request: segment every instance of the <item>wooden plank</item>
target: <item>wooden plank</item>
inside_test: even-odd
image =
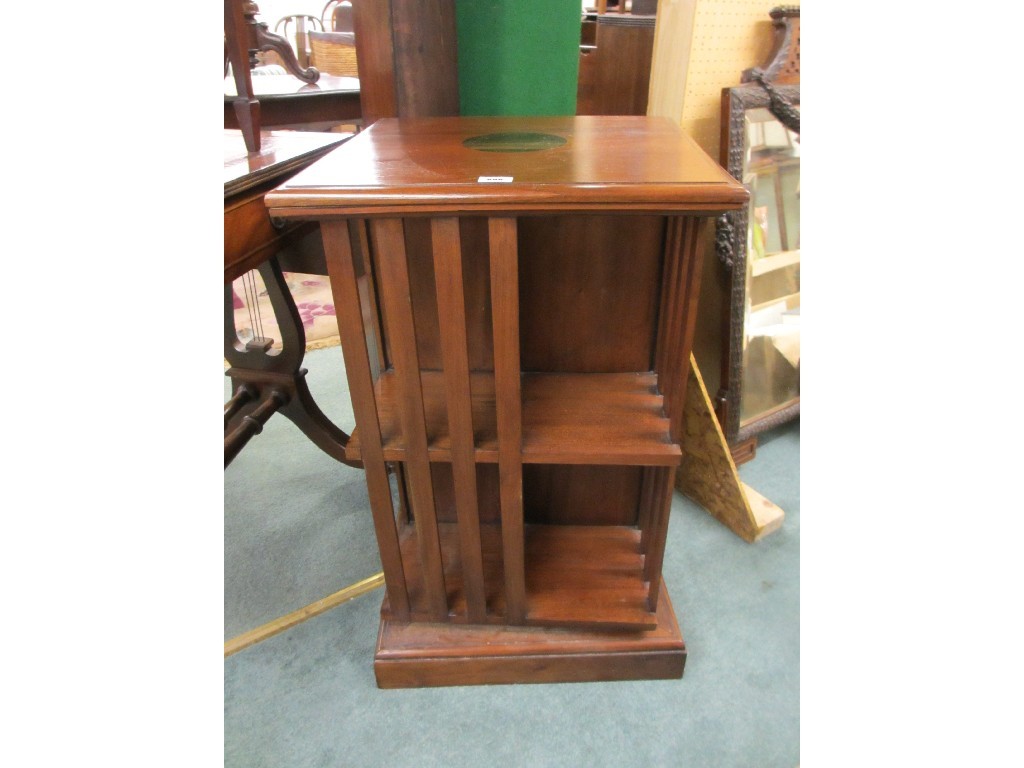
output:
[[[409,598],[400,549],[390,486],[384,459],[369,356],[361,315],[357,281],[353,261],[347,221],[323,222],[322,227],[326,262],[335,303],[343,352],[355,416],[362,435],[362,459],[366,475],[374,527],[386,579],[388,600],[397,620],[407,620],[410,612]]]
[[[525,576],[523,531],[521,397],[519,334],[519,304],[516,223],[515,218],[490,218],[488,226],[495,371],[495,390],[499,472],[506,610],[506,619],[511,624],[522,624],[526,618]]]
[[[385,584],[384,572],[381,572],[345,588],[300,609],[226,641],[224,645],[224,654],[225,658],[314,617]]]
[[[448,610],[429,462],[420,375],[402,220],[398,219],[372,220],[371,230],[380,266],[380,288],[383,299],[390,351],[393,362],[399,398],[399,410],[406,456],[406,474],[416,530],[428,612],[438,621],[448,620]]]
[[[757,539],[777,530],[781,527],[784,517],[784,513],[782,509],[747,484],[741,481],[741,487],[749,505],[757,527]]]
[[[483,622],[486,613],[474,451],[474,440],[461,249],[458,218],[432,219],[431,227],[440,337],[443,355],[448,427],[451,444],[451,458],[460,543],[463,587],[466,597],[468,619],[474,622]]]
[[[672,442],[656,375],[650,372],[601,374],[523,374],[521,379],[523,463],[540,464],[678,465],[682,455],[678,445]],[[469,375],[476,462],[498,462],[498,447],[494,376],[488,372],[474,372]],[[432,461],[451,461],[452,439],[447,419],[447,404],[443,374],[435,371],[422,371],[423,397],[429,453]],[[399,417],[401,400],[395,376],[387,372],[377,381],[376,392],[386,459],[399,462],[406,458]],[[348,446],[350,457],[359,457],[361,438],[357,429]]]
[[[398,115],[397,87],[395,80],[395,55],[392,28],[392,0],[361,0],[353,5],[353,19],[354,35],[359,41],[356,52],[359,75],[362,120],[365,128],[382,117],[394,117]]]
[[[677,477],[677,488],[746,541],[753,542],[781,527],[785,512],[741,482],[722,430],[716,417],[695,360],[691,354],[683,434],[684,459]]]

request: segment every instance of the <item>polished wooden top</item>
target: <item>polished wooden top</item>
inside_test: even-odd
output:
[[[441,212],[634,210],[641,211],[722,211],[734,209],[747,201],[747,191],[668,119],[638,116],[578,116],[574,117],[456,117],[379,120],[336,151],[301,172],[267,196],[267,204],[275,216],[319,217],[336,215]]]
[[[224,134],[224,170],[225,198],[236,194],[285,173],[293,168],[308,162],[310,158],[325,151],[349,138],[349,134],[281,131],[261,131],[261,148],[259,152],[248,153],[241,131],[225,129]]]
[[[321,74],[316,83],[307,83],[289,74],[283,75],[261,75],[251,77],[254,98],[262,100],[267,99],[284,98],[293,99],[297,97],[322,95],[326,93],[360,93],[359,79],[355,77],[337,76]],[[229,77],[224,79],[224,96],[226,101],[233,99],[237,96],[237,90],[233,78]]]

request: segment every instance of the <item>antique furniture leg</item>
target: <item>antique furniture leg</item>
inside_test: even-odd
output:
[[[297,78],[313,84],[319,79],[319,72],[315,67],[301,68],[291,47],[286,39],[269,31],[267,23],[255,21],[259,10],[257,3],[246,0],[225,0],[225,72],[230,61],[238,95],[234,102],[234,109],[249,152],[258,152],[260,148],[260,117],[259,102],[253,95],[250,69],[256,65],[255,52],[274,50],[281,58],[287,70]]]
[[[262,430],[262,426],[273,413],[279,411],[293,422],[315,444],[333,458],[350,466],[361,467],[361,462],[346,459],[344,451],[350,437],[330,421],[316,404],[305,381],[306,369],[300,367],[305,349],[305,336],[298,310],[289,292],[281,269],[276,257],[272,257],[259,266],[282,336],[282,350],[271,350],[272,340],[258,336],[242,347],[235,332],[231,282],[225,283],[225,357],[232,366],[227,372],[232,381],[233,398],[225,405],[225,466],[229,465],[250,438]]]
[[[235,83],[237,96],[233,104],[239,126],[244,138],[246,149],[251,153],[260,151],[259,102],[253,96],[250,68],[255,64],[254,52],[249,44],[248,23],[255,23],[254,17],[255,11],[247,16],[248,6],[256,6],[252,3],[245,3],[245,9],[241,0],[225,0],[225,70],[230,62]]]
[[[269,31],[268,25],[263,22],[257,23],[253,22],[249,25],[253,32],[256,50],[263,51],[274,51],[280,56],[286,69],[295,76],[309,83],[315,83],[319,78],[320,73],[315,67],[311,66],[304,68],[300,65],[291,46],[285,38]],[[246,3],[255,9],[254,13],[258,10],[255,3]]]

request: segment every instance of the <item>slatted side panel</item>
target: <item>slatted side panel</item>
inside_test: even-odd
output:
[[[322,225],[326,261],[335,303],[343,352],[356,420],[362,436],[362,458],[367,479],[372,516],[384,573],[389,606],[396,620],[409,621],[410,601],[403,566],[390,487],[384,460],[371,370],[372,362],[364,333],[357,280],[347,221],[324,221]]]
[[[486,616],[485,596],[477,490],[466,321],[466,309],[458,218],[442,218],[431,220],[431,235],[448,420],[451,443],[451,459],[462,571],[462,582],[467,604],[467,617],[471,622],[482,623]]]
[[[696,299],[703,259],[701,248],[707,219],[695,217],[673,217],[667,222],[663,290],[659,322],[659,341],[655,356],[655,366],[664,400],[665,411],[670,421],[670,434],[675,443],[682,443],[683,413],[690,352],[696,320]],[[641,510],[641,547],[645,555],[644,578],[649,584],[649,608],[655,611],[657,604],[675,473],[674,468],[647,468]]]
[[[673,348],[675,357],[670,361],[672,379],[674,384],[671,392],[666,395],[665,408],[670,421],[670,433],[675,443],[681,443],[683,438],[685,401],[687,384],[689,380],[688,369],[697,319],[698,304],[697,299],[704,260],[704,249],[709,221],[708,217],[686,217],[682,222],[680,250],[684,268],[682,291],[682,315],[680,319],[679,340]]]
[[[383,219],[371,221],[371,232],[379,263],[380,286],[391,354],[399,395],[402,435],[406,450],[406,479],[415,522],[419,556],[422,568],[426,612],[434,621],[448,621],[448,607],[428,451],[422,389],[403,225],[401,219]]]
[[[509,624],[523,624],[526,617],[522,475],[522,447],[518,277],[516,219],[495,217],[489,220],[489,249],[495,373],[495,387],[500,483],[500,500],[506,610],[506,619]]]

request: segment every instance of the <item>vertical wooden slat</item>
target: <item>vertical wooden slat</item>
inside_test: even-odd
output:
[[[647,466],[642,468],[641,490],[639,495],[638,518],[638,527],[641,533],[641,552],[645,554],[648,550],[651,525],[654,515],[654,500],[653,495],[655,468]]]
[[[360,293],[362,315],[373,374],[375,379],[388,366],[381,329],[380,312],[377,302],[377,295],[372,256],[370,250],[366,219],[354,219],[349,221],[349,233]]]
[[[453,477],[462,568],[463,587],[467,603],[467,616],[471,622],[483,623],[486,613],[475,462],[470,379],[467,345],[466,312],[458,218],[438,218],[431,221],[431,231],[440,336],[442,350]]]
[[[681,245],[681,254],[686,270],[682,288],[685,303],[683,307],[680,337],[676,347],[676,359],[671,362],[675,384],[670,401],[666,402],[666,413],[670,420],[670,435],[675,442],[682,442],[682,435],[688,374],[689,358],[692,347],[697,318],[699,288],[704,260],[703,251],[708,217],[688,217],[685,221],[684,234]]]
[[[490,277],[494,344],[495,386],[498,446],[499,483],[506,610],[506,621],[511,624],[523,624],[526,617],[525,572],[522,484],[521,386],[520,371],[518,275],[516,220],[512,218],[490,218],[489,226]]]
[[[657,610],[669,518],[676,471],[676,467],[659,467],[654,470],[655,474],[655,484],[654,498],[656,503],[651,528],[651,533],[644,561],[644,578],[648,583],[648,609],[653,612]]]
[[[347,226],[345,221],[324,221],[322,227],[327,268],[334,298],[343,352],[356,420],[361,436],[363,462],[367,480],[372,516],[382,564],[390,609],[397,621],[409,621],[410,604],[401,555],[392,497],[382,450],[380,429],[374,394],[370,360],[363,328],[357,284]]]
[[[428,613],[436,621],[448,620],[448,607],[429,460],[420,371],[403,227],[401,219],[372,220],[371,231],[380,266],[379,283],[384,305],[390,351],[399,392],[401,425],[406,455],[406,467],[423,576]]]
[[[682,281],[682,268],[681,249],[682,235],[681,218],[673,217],[666,222],[666,240],[663,261],[663,271],[662,292],[658,325],[658,341],[655,354],[655,369],[659,375],[659,390],[666,396],[675,382],[667,375],[670,369],[669,362],[673,348],[674,340],[672,336],[679,317],[679,287]]]

